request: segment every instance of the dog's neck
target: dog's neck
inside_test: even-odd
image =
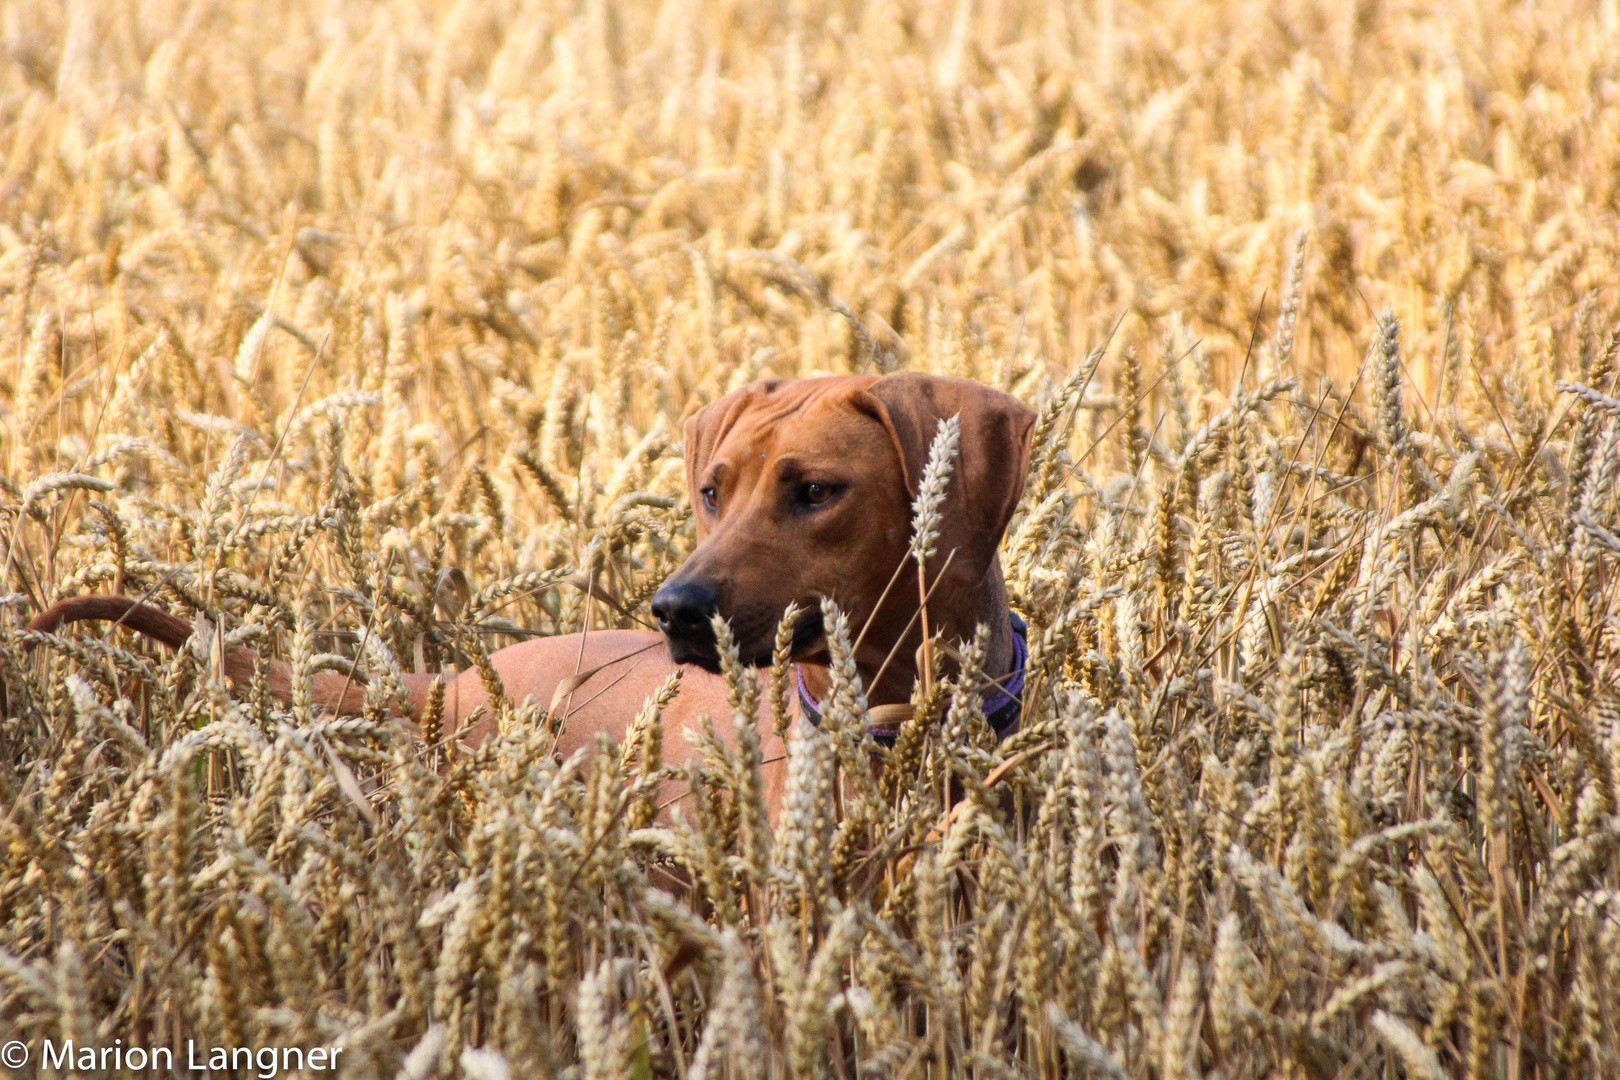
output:
[[[966,587],[952,588],[950,582],[941,583],[928,603],[929,633],[950,643],[971,642],[981,624],[988,628],[989,636],[983,666],[984,677],[989,681],[1002,680],[1012,672],[1015,655],[1006,589],[998,557],[993,559],[982,579]],[[868,642],[855,664],[870,705],[900,704],[911,701],[912,688],[920,676],[913,649],[898,649],[878,684],[873,683],[894,642]],[[805,687],[817,701],[825,700],[830,688],[830,673],[824,665],[802,664]]]

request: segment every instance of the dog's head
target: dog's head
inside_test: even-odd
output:
[[[794,628],[794,658],[813,662],[827,659],[818,603],[829,597],[861,627],[908,552],[912,503],[939,421],[960,416],[961,444],[942,509],[943,525],[928,571],[930,580],[948,565],[940,590],[974,587],[987,573],[1024,484],[1034,412],[1013,397],[965,380],[912,373],[882,377],[852,376],[758,382],[713,401],[686,421],[686,469],[700,543],[692,555],[655,595],[652,608],[676,661],[718,670],[711,618],[716,612],[729,622],[745,663],[769,664],[777,625],[790,602],[806,609]],[[882,658],[903,633],[917,607],[917,589],[901,581],[878,610],[861,653]]]

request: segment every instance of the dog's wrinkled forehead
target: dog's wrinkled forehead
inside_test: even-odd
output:
[[[688,484],[694,495],[720,466],[747,475],[755,474],[758,463],[789,454],[810,464],[851,449],[850,439],[882,440],[882,429],[852,403],[875,381],[872,377],[850,376],[809,379],[763,380],[725,396],[704,407],[686,421],[685,435]]]
[[[856,450],[858,442],[870,442],[881,449],[886,437],[880,423],[851,405],[852,397],[861,389],[838,380],[797,380],[769,393],[752,395],[730,430],[720,439],[712,457],[728,463],[767,462],[786,456],[804,465],[833,464],[832,460]]]

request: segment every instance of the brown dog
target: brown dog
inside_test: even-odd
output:
[[[745,663],[769,665],[777,623],[790,601],[805,609],[794,630],[794,655],[802,674],[799,716],[805,719],[804,694],[820,699],[830,685],[819,601],[831,597],[856,629],[870,623],[855,662],[872,705],[906,702],[917,675],[913,658],[921,639],[916,588],[896,587],[879,608],[878,599],[908,553],[911,505],[937,424],[955,414],[961,419],[960,449],[943,508],[943,526],[928,578],[944,573],[929,602],[930,632],[949,641],[969,638],[981,622],[992,628],[984,672],[993,680],[1010,675],[1018,656],[996,549],[1023,488],[1034,412],[1011,396],[959,379],[901,372],[887,377],[849,376],[793,380],[766,379],[722,397],[690,417],[685,428],[686,465],[699,542],[693,554],[656,594],[651,607],[662,632],[615,630],[530,640],[501,649],[489,657],[510,699],[551,702],[558,686],[582,671],[601,669],[568,694],[569,709],[557,750],[565,756],[605,731],[617,738],[674,667],[690,665],[678,695],[664,712],[666,757],[674,763],[690,750],[685,734],[705,713],[722,718],[729,710],[710,620],[716,613],[728,621]],[[176,647],[192,633],[189,623],[126,598],[101,596],[62,601],[33,620],[29,628],[46,631],[78,618],[114,619]],[[445,723],[472,747],[496,730],[480,674],[471,668],[447,682]],[[329,671],[315,676],[315,703],[334,713],[358,712],[362,693]],[[225,659],[226,673],[240,682],[251,677],[257,655],[241,648]],[[419,715],[437,675],[406,675],[413,713]],[[783,756],[762,704],[762,752],[768,762]],[[279,660],[271,666],[271,689],[286,701],[291,669]],[[767,766],[767,805],[777,805],[783,769]],[[891,650],[895,659],[874,683]]]

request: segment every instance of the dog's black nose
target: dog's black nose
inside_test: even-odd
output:
[[[717,609],[717,598],[714,590],[704,583],[689,581],[669,581],[659,589],[652,600],[651,609],[658,621],[660,630],[671,639],[693,638],[708,639],[712,637],[711,619]]]

